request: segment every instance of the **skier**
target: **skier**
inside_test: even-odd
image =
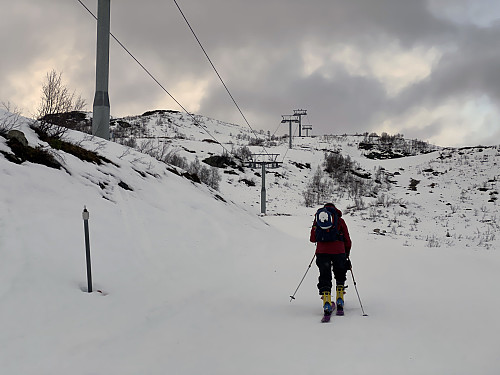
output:
[[[328,321],[331,314],[337,303],[337,310],[336,315],[343,315],[344,299],[344,284],[346,280],[346,272],[352,267],[349,258],[351,247],[351,241],[345,221],[341,218],[342,214],[333,203],[327,203],[316,212],[312,228],[310,234],[310,241],[316,244],[316,264],[319,270],[319,277],[317,286],[323,301],[324,314],[325,316],[324,321]],[[336,283],[336,297],[335,302],[331,302],[332,276],[332,269]]]

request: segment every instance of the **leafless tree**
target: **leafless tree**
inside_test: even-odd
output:
[[[58,73],[54,69],[46,74],[46,79],[42,86],[42,92],[39,105],[36,112],[35,117],[37,121],[35,127],[44,133],[49,136],[62,137],[68,129],[59,122],[56,124],[50,122],[52,115],[63,114],[73,111],[79,111],[84,109],[86,105],[85,100],[80,96],[76,96],[76,92],[72,92],[62,83],[62,73]]]

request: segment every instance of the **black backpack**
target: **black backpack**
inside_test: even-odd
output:
[[[339,230],[339,215],[334,207],[323,207],[318,210],[315,215],[316,227],[315,232],[316,242],[324,242],[343,241],[343,236]]]

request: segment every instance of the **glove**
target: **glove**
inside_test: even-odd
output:
[[[348,257],[346,260],[346,268],[347,270],[351,270],[352,269],[352,265],[350,260]]]

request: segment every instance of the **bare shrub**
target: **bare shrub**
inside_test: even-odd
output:
[[[252,152],[251,151],[247,146],[242,146],[244,147],[237,148],[237,149],[232,151],[232,153],[234,156],[242,161],[246,161],[250,159],[251,159]]]
[[[87,104],[81,96],[76,96],[75,92],[70,92],[68,88],[62,83],[62,73],[57,73],[53,68],[46,76],[45,82],[42,85],[42,92],[39,105],[36,112],[35,117],[37,121],[33,126],[38,132],[46,136],[60,138],[67,132],[67,127],[50,122],[50,117],[54,115],[83,110]]]
[[[0,120],[0,134],[5,135],[11,130],[16,129],[19,125],[21,113],[19,109],[11,106],[10,102],[2,102],[0,107],[6,111],[5,115]]]
[[[304,202],[306,206],[311,207],[317,204],[328,201],[330,200],[333,189],[332,183],[328,176],[323,171],[319,165],[316,171],[311,180],[308,184],[305,191],[302,194],[304,198]]]

